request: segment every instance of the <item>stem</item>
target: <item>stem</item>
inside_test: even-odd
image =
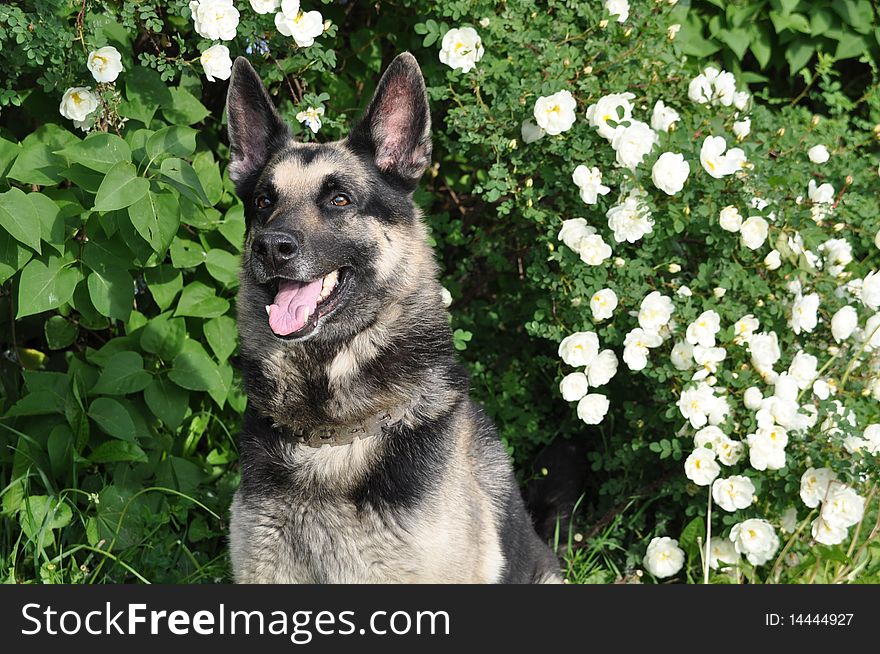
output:
[[[847,367],[847,369],[841,381],[839,390],[842,392],[844,389],[847,381],[858,360],[864,352],[866,348],[880,328],[880,323],[865,339],[864,339],[860,348],[856,354],[850,361]]]
[[[704,566],[704,584],[709,584],[709,559],[711,551],[711,520],[712,498],[712,485],[710,482],[709,486],[707,508],[706,535]]]

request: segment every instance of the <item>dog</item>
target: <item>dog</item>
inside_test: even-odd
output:
[[[407,52],[395,58],[382,77],[364,115],[346,139],[331,143],[296,143],[252,66],[242,57],[235,62],[228,91],[229,174],[245,207],[246,229],[237,302],[241,368],[248,401],[239,441],[242,480],[231,507],[230,550],[234,580],[243,583],[532,583],[561,581],[558,560],[536,533],[525,508],[509,459],[490,420],[469,397],[469,377],[454,352],[448,314],[443,304],[437,266],[412,193],[431,159],[430,115],[424,80],[415,58]]]

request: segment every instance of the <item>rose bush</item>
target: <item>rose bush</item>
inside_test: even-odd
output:
[[[56,2],[48,15],[26,4],[0,7],[0,62],[10,71],[0,96],[0,321],[3,325],[0,561],[5,579],[57,581],[203,581],[225,577],[225,517],[237,477],[234,437],[244,403],[235,366],[234,302],[244,214],[226,174],[223,96],[235,55],[254,61],[298,139],[338,139],[395,52],[412,50],[422,64],[434,113],[435,163],[416,195],[430,225],[449,294],[455,343],[472,370],[475,388],[526,478],[537,450],[554,438],[575,439],[586,451],[580,465],[590,471],[564,555],[571,580],[841,581],[880,578],[876,485],[880,452],[880,183],[877,133],[880,111],[876,62],[864,57],[873,84],[846,94],[830,57],[823,56],[800,97],[782,100],[746,72],[724,70],[720,60],[687,57],[689,9],[668,0],[534,3],[406,0],[378,5],[261,0]]]

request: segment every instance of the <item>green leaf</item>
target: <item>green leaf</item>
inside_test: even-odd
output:
[[[812,40],[808,38],[799,36],[788,47],[785,53],[785,59],[789,62],[790,72],[793,75],[806,66],[815,53],[815,46]]]
[[[39,220],[41,238],[62,255],[64,251],[65,225],[61,209],[57,203],[43,193],[33,192],[26,195],[33,208]]]
[[[90,134],[83,140],[55,153],[65,157],[70,164],[75,163],[106,174],[116,163],[131,161],[131,151],[129,145],[117,135],[98,131]]]
[[[97,464],[102,464],[118,462],[145,462],[148,460],[146,454],[136,443],[128,441],[113,440],[104,442],[94,449],[87,459],[92,463]]]
[[[838,42],[837,48],[834,55],[837,60],[847,59],[860,56],[868,50],[867,44],[864,37],[854,34],[845,31]]]
[[[161,310],[169,308],[182,288],[182,274],[170,266],[164,265],[147,269],[144,274],[148,287],[154,299]]]
[[[4,230],[0,230],[0,285],[6,281],[26,264],[33,256],[33,251],[23,245]]]
[[[0,179],[5,179],[20,151],[20,146],[17,142],[9,141],[0,137]]]
[[[175,312],[174,316],[187,316],[209,318],[220,316],[226,313],[229,308],[229,303],[226,299],[218,297],[212,288],[200,282],[196,281],[191,283],[184,288]]]
[[[186,324],[184,318],[173,318],[170,313],[163,313],[148,322],[141,333],[140,340],[141,347],[146,351],[156,354],[163,360],[170,361],[181,351],[186,337]]]
[[[121,162],[114,165],[107,174],[97,193],[93,210],[103,212],[126,208],[138,201],[149,191],[149,180],[138,176],[135,167],[129,162]]]
[[[203,327],[204,334],[211,348],[218,360],[222,362],[227,360],[234,351],[237,343],[237,332],[235,322],[233,319],[227,316],[221,316],[206,322]]]
[[[163,192],[155,193],[149,190],[146,195],[128,207],[128,213],[133,225],[142,238],[148,242],[156,253],[163,253],[170,245],[179,227],[179,212],[175,195],[170,192]]]
[[[24,192],[17,188],[13,188],[0,195],[0,225],[18,241],[30,247],[38,253],[40,253],[41,224],[37,211]]]
[[[173,186],[185,196],[195,202],[207,206],[211,206],[198,176],[190,164],[178,158],[169,158],[163,160],[160,166],[160,171],[164,180]]]
[[[151,412],[163,422],[171,431],[179,427],[185,417],[189,401],[189,392],[167,380],[156,378],[144,389],[144,399]]]
[[[206,262],[206,267],[210,275],[218,281],[228,286],[235,286],[238,282],[238,272],[240,264],[239,257],[221,249],[212,249],[207,254]]]
[[[749,30],[742,28],[736,28],[728,30],[721,30],[716,36],[729,46],[738,59],[742,59],[749,46],[750,42]]]
[[[54,309],[70,301],[77,285],[81,278],[81,272],[68,264],[72,263],[51,255],[45,262],[41,259],[33,259],[23,268],[19,282],[18,307],[16,319]]]
[[[79,141],[76,136],[54,123],[50,123],[42,126],[24,139],[21,144],[21,149],[14,163],[8,173],[8,177],[27,184],[36,184],[42,186],[51,186],[57,184],[61,181],[61,173],[67,166],[65,159],[53,153]]]
[[[105,397],[101,397],[94,400],[89,407],[88,414],[98,425],[102,430],[111,436],[125,441],[134,442],[136,435],[136,428],[131,415],[126,407],[120,401]]]
[[[122,116],[133,118],[141,122],[145,125],[149,125],[158,107],[170,106],[172,100],[172,96],[166,84],[157,72],[149,68],[141,66],[135,66],[131,70],[127,70],[123,76],[125,84],[126,96],[126,101],[120,105],[119,111]]]
[[[223,183],[218,164],[214,160],[213,155],[208,151],[204,151],[199,153],[194,157],[192,165],[198,176],[210,204],[215,205],[221,200],[223,193]]]
[[[193,268],[199,265],[206,260],[207,254],[200,243],[189,239],[175,237],[172,242],[170,250],[172,263],[175,268]]]
[[[871,0],[835,0],[832,4],[833,8],[844,21],[858,31],[862,33],[868,33],[874,24],[874,12],[872,8]]]
[[[172,99],[171,105],[162,108],[163,116],[171,123],[181,125],[191,125],[199,122],[210,115],[210,111],[193,95],[183,88],[169,88]]]
[[[826,8],[821,8],[811,12],[810,21],[810,34],[815,37],[823,34],[833,26],[833,16],[830,10]]]
[[[217,229],[235,249],[240,252],[243,245],[246,227],[243,208],[241,204],[236,204],[227,211],[225,215],[224,220]]]
[[[145,146],[147,155],[151,160],[156,161],[166,157],[187,157],[195,151],[196,143],[195,139],[196,131],[189,127],[172,125],[157,131],[149,137]]]
[[[48,319],[44,325],[44,331],[48,347],[56,350],[65,348],[72,344],[76,338],[79,332],[78,326],[62,316],[56,315]]]
[[[101,314],[107,317],[127,321],[131,312],[134,296],[133,279],[125,269],[110,268],[100,272],[95,269],[88,277],[87,282],[90,298],[96,310]]]
[[[168,374],[169,379],[178,385],[189,390],[202,391],[226,392],[226,385],[217,365],[198,342],[189,339],[185,343],[180,354],[175,358],[172,369]]]
[[[749,29],[751,37],[751,44],[750,48],[759,65],[762,70],[766,68],[772,55],[772,49],[770,44],[772,43],[772,36],[768,27],[764,24],[752,23]]]
[[[41,495],[26,497],[20,507],[19,520],[22,531],[29,540],[36,540],[40,548],[49,548],[53,542],[53,531],[67,526],[72,518],[72,511],[69,505],[56,498]]]
[[[136,352],[129,351],[118,353],[111,357],[91,393],[110,395],[128,395],[143,390],[151,380],[151,375],[144,370],[142,357]]]
[[[705,538],[705,522],[701,516],[697,516],[688,523],[682,531],[679,543],[682,548],[687,551],[693,550],[694,554],[698,552],[697,547],[697,538]]]

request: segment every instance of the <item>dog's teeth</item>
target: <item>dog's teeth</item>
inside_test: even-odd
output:
[[[271,315],[271,307],[270,305],[266,305],[265,307],[267,314],[267,315]]]

